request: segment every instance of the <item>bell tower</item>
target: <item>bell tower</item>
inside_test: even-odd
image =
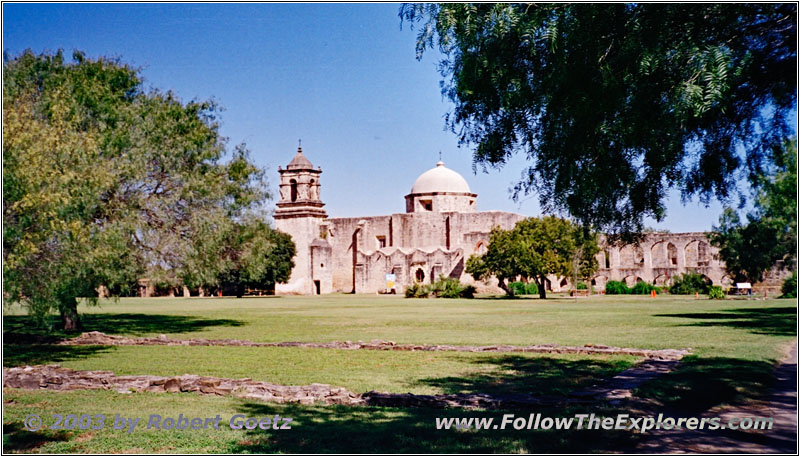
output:
[[[277,229],[291,236],[296,246],[296,255],[293,259],[295,263],[288,284],[276,284],[276,294],[314,294],[330,292],[330,273],[327,261],[317,261],[330,253],[330,245],[324,240],[320,240],[320,226],[327,217],[323,203],[320,198],[320,176],[322,172],[320,167],[315,168],[303,153],[302,149],[299,145],[297,153],[285,169],[277,168],[280,175],[280,199],[276,204],[277,208],[273,216]]]
[[[280,200],[277,204],[277,209],[274,215],[275,220],[302,217],[326,218],[327,214],[323,209],[324,204],[320,199],[320,184],[319,179],[322,172],[320,167],[314,168],[311,162],[303,155],[302,148],[298,147],[297,154],[288,164],[286,169],[278,168],[280,176]]]

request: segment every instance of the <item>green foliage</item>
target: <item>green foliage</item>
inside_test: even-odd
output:
[[[650,295],[652,291],[657,290],[656,286],[650,284],[643,281],[638,281],[635,285],[630,291],[631,294],[640,295]]]
[[[670,294],[679,295],[686,295],[698,293],[704,294],[708,293],[710,283],[703,276],[697,273],[690,272],[682,275],[679,275],[673,278],[673,282],[669,290]]]
[[[238,297],[242,296],[246,288],[259,289],[273,289],[276,283],[282,283],[288,281],[294,264],[293,259],[296,252],[294,243],[290,235],[271,229],[263,220],[253,219],[245,223],[235,223],[222,248],[222,252],[219,261],[221,265],[218,280],[214,285],[232,286],[235,290]],[[196,284],[196,286],[205,286],[209,284]]]
[[[171,93],[144,90],[138,71],[113,59],[88,59],[78,51],[68,63],[61,53],[36,55],[29,51],[3,61],[3,232],[4,246],[3,287],[11,302],[23,302],[40,321],[52,310],[60,311],[64,326],[78,328],[77,297],[95,297],[98,285],[120,293],[144,276],[154,283],[172,287],[183,282],[213,283],[224,263],[218,261],[223,243],[237,218],[256,217],[268,197],[262,171],[250,161],[246,148],[238,146],[225,164],[225,140],[218,133],[217,108],[212,102],[181,102]]]
[[[406,298],[427,298],[432,295],[437,298],[473,298],[476,291],[475,286],[463,284],[457,279],[448,277],[441,275],[437,281],[430,285],[415,283],[407,287],[405,293]]]
[[[529,282],[531,283],[517,282],[513,282],[508,285],[509,289],[513,292],[513,295],[535,295],[539,293],[537,283]]]
[[[406,288],[405,293],[405,298],[428,298],[432,291],[429,285],[417,283],[413,283]]]
[[[512,230],[503,230],[497,227],[491,231],[487,252],[481,256],[472,256],[468,259],[466,271],[477,279],[483,279],[491,275],[497,276],[500,286],[510,295],[514,293],[504,284],[507,279],[521,277],[536,280],[540,297],[545,298],[546,292],[543,286],[547,275],[552,274],[563,276],[571,275],[577,270],[582,277],[588,277],[598,267],[595,255],[599,250],[596,239],[596,235],[569,221],[552,216],[539,218],[528,218],[518,222]]]
[[[646,217],[662,220],[666,214],[664,202],[670,187],[679,187],[685,196],[699,194],[703,201],[715,195],[723,199],[736,191],[736,173],[743,163],[756,177],[766,156],[789,135],[796,103],[796,4],[674,4],[628,3],[608,4],[414,3],[401,6],[400,19],[418,29],[417,57],[436,46],[445,57],[440,66],[443,92],[456,106],[445,122],[463,144],[474,147],[474,163],[485,166],[503,166],[515,153],[528,157],[530,164],[515,189],[515,197],[535,191],[545,212],[565,211],[585,225],[611,232],[641,232]]]
[[[588,288],[586,283],[582,282],[578,282],[576,286],[576,289],[579,290],[587,290]]]
[[[795,270],[783,283],[781,289],[782,294],[781,298],[797,298],[797,273]]]
[[[720,248],[720,256],[725,263],[726,270],[737,280],[755,283],[762,280],[764,273],[774,266],[777,261],[782,261],[787,265],[793,266],[796,262],[797,228],[797,157],[796,138],[774,151],[773,158],[774,167],[768,174],[760,175],[756,185],[755,209],[747,215],[747,222],[743,224],[735,210],[727,207],[720,217],[720,226],[715,228],[710,238],[713,244]]]
[[[624,282],[620,281],[611,280],[606,283],[605,290],[606,295],[622,295],[631,293],[631,289],[627,287],[627,286]]]
[[[708,295],[709,299],[723,299],[725,298],[725,294],[721,286],[713,285],[709,287],[708,291]]]

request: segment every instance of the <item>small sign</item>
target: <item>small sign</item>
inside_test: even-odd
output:
[[[393,274],[390,273],[385,275],[386,287],[387,291],[395,288],[396,276],[397,275]]]

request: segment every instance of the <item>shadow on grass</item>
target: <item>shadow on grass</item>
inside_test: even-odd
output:
[[[701,412],[718,405],[747,402],[764,394],[774,381],[774,367],[771,363],[760,361],[750,361],[731,358],[701,358],[697,356],[687,356],[676,370],[642,385],[636,392],[637,396],[655,399],[667,406],[690,412]]]
[[[593,451],[612,451],[627,447],[637,438],[633,433],[622,431],[573,430],[515,430],[508,424],[505,430],[437,430],[436,418],[461,418],[480,417],[493,418],[496,424],[501,424],[504,411],[492,411],[438,410],[421,408],[395,408],[327,406],[271,405],[247,402],[237,409],[248,417],[289,417],[293,419],[291,430],[243,430],[242,438],[231,446],[229,453],[425,453],[585,453]],[[541,409],[536,411],[544,416],[561,417],[573,415],[579,411]],[[529,416],[518,412],[516,416]]]
[[[122,313],[123,314],[104,313],[100,314],[82,314],[81,319],[83,327],[81,331],[75,331],[67,332],[56,328],[59,323],[58,316],[53,316],[49,323],[52,330],[44,329],[36,326],[32,318],[28,316],[3,316],[4,338],[7,344],[9,337],[13,343],[51,343],[66,338],[73,337],[83,331],[98,331],[109,334],[143,335],[157,333],[169,334],[195,332],[210,327],[227,326],[236,327],[244,325],[243,321],[228,319],[203,319],[190,316]]]
[[[34,432],[26,430],[19,423],[3,423],[3,453],[6,454],[12,452],[34,452],[40,447],[50,442],[59,441],[67,441],[71,438],[72,433],[61,430],[45,430]]]
[[[112,346],[68,346],[35,344],[31,345],[3,344],[3,366],[12,367],[58,363],[63,361],[87,358],[98,353],[114,351],[116,348]]]
[[[515,355],[504,355],[476,359],[464,359],[476,364],[494,366],[491,371],[474,373],[463,376],[451,376],[439,378],[429,378],[420,380],[417,384],[436,387],[449,394],[463,393],[516,394],[528,394],[538,396],[565,395],[572,391],[586,387],[609,378],[630,367],[632,363],[625,360],[608,360],[588,359],[570,360],[546,357],[526,357]]]
[[[665,317],[697,319],[697,322],[682,325],[689,326],[723,326],[744,329],[756,334],[760,334],[784,336],[796,336],[797,320],[796,316],[797,312],[797,307],[771,307],[769,308],[747,308],[723,310],[719,312],[670,314],[656,314],[655,317]]]

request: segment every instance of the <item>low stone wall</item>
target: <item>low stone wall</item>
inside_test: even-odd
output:
[[[363,405],[365,401],[358,395],[340,387],[334,387],[324,384],[313,384],[305,386],[286,386],[244,379],[231,379],[192,375],[165,377],[141,375],[137,376],[116,376],[112,371],[80,371],[53,365],[42,365],[13,368],[3,368],[3,387],[30,389],[48,389],[61,391],[80,390],[114,390],[121,393],[138,392],[192,392],[211,395],[233,395],[244,398],[276,403]]]
[[[416,407],[434,408],[503,409],[562,406],[570,404],[591,404],[599,402],[616,402],[631,399],[633,390],[643,383],[668,372],[677,365],[678,361],[647,361],[585,390],[573,392],[565,396],[534,396],[526,394],[485,394],[479,393],[422,395],[407,393],[389,393],[372,391],[361,394],[356,394],[340,387],[334,387],[324,384],[312,384],[305,386],[286,386],[244,379],[231,379],[191,375],[164,377],[143,375],[131,376],[116,376],[110,371],[78,371],[54,365],[46,365],[11,368],[3,368],[4,387],[32,390],[47,389],[59,391],[84,390],[114,390],[121,393],[140,392],[172,393],[191,392],[207,395],[231,395],[257,401],[284,404],[333,404],[353,406]]]
[[[515,352],[563,354],[561,353],[630,355],[652,360],[678,360],[690,353],[690,349],[669,349],[655,350],[617,347],[600,345],[571,346],[545,345],[515,346],[509,345],[470,346],[448,345],[427,345],[397,344],[391,341],[374,340],[369,342],[351,341],[323,343],[297,342],[254,342],[246,340],[222,339],[218,340],[202,339],[190,339],[182,340],[169,338],[164,335],[158,337],[144,338],[107,335],[101,332],[86,332],[73,339],[63,341],[58,344],[67,345],[148,345],[193,346],[229,346],[252,347],[297,347],[354,350],[436,351],[473,352]]]

